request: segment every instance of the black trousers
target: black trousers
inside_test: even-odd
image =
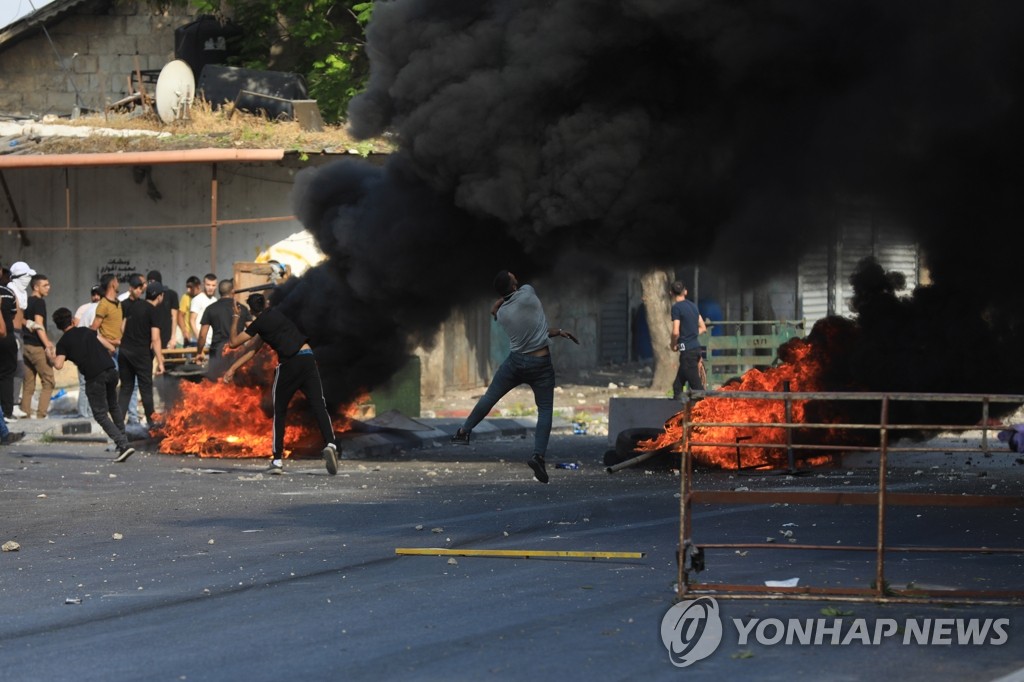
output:
[[[85,390],[94,419],[104,431],[115,443],[119,451],[128,447],[122,410],[119,405],[117,392],[119,378],[118,369],[110,368],[93,378],[86,381]]]
[[[704,383],[700,373],[701,348],[681,352],[678,371],[672,387],[674,399],[678,400],[682,397],[684,383],[688,384],[691,391],[705,390]]]
[[[155,411],[153,393],[153,356],[152,351],[149,347],[139,348],[121,345],[118,354],[118,370],[121,384],[119,397],[120,411],[122,415],[127,413],[130,400],[137,380],[147,422]]]
[[[317,422],[325,443],[334,443],[335,437],[330,417],[327,411],[321,381],[314,356],[310,354],[299,354],[283,361],[276,367],[272,393],[273,399],[273,458],[280,458],[283,452],[287,410],[290,401],[298,389],[302,391]]]
[[[17,341],[14,334],[14,330],[9,330],[8,334],[0,340],[0,406],[5,416],[12,416],[14,404],[14,381],[18,366],[18,360]]]

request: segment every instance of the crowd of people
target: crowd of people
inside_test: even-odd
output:
[[[160,271],[129,274],[125,293],[116,274],[106,273],[90,291],[90,299],[73,313],[65,307],[53,312],[53,322],[62,335],[55,344],[49,334],[46,304],[51,285],[49,279],[21,261],[0,269],[0,446],[23,439],[24,432],[9,431],[8,420],[46,417],[55,385],[54,375],[69,359],[78,368],[79,384],[78,413],[95,419],[115,444],[118,463],[135,453],[126,436],[126,425],[141,423],[136,404],[141,399],[145,424],[150,428],[160,423],[153,396],[153,378],[165,372],[164,350],[193,346],[196,362],[223,356],[225,348],[242,349],[222,378],[230,384],[237,369],[267,345],[277,351],[279,362],[273,382],[273,448],[268,472],[282,474],[284,433],[288,402],[297,390],[304,393],[324,439],[323,457],[329,474],[337,474],[339,451],[325,403],[319,372],[307,337],[291,320],[269,306],[263,294],[252,294],[244,307],[236,299],[233,281],[211,274],[187,277],[183,296],[163,284]],[[548,483],[545,456],[551,425],[555,379],[548,339],[559,337],[580,343],[570,331],[549,326],[534,289],[503,269],[493,283],[499,295],[490,312],[510,338],[510,354],[469,416],[451,439],[455,444],[469,444],[472,430],[507,392],[524,383],[533,389],[539,411],[533,454],[527,463],[539,481]],[[680,353],[679,371],[673,386],[677,400],[687,384],[691,390],[702,390],[705,382],[698,336],[707,328],[696,306],[686,299],[686,285],[676,280],[668,292],[673,297],[671,347]],[[20,401],[16,402],[16,382],[21,379]]]
[[[73,312],[65,307],[53,312],[51,320],[62,336],[56,342],[51,338],[46,303],[51,284],[48,278],[20,260],[7,268],[0,265],[0,445],[21,441],[25,432],[8,430],[8,420],[46,418],[55,386],[55,374],[70,360],[79,372],[78,416],[94,419],[115,444],[117,462],[123,462],[136,451],[130,446],[125,427],[136,423],[152,429],[162,421],[154,402],[154,377],[165,373],[165,350],[196,347],[192,355],[197,363],[222,356],[226,348],[244,346],[240,359],[229,370],[225,379],[230,382],[236,369],[260,350],[264,342],[277,352],[287,380],[279,383],[275,374],[274,446],[269,472],[282,473],[284,422],[289,398],[299,389],[305,394],[325,439],[323,455],[329,474],[337,473],[338,450],[323,396],[319,374],[306,337],[286,318],[275,311],[257,320],[268,307],[263,296],[255,293],[249,300],[252,311],[236,302],[233,281],[209,273],[203,278],[188,276],[183,296],[163,284],[161,272],[132,273],[122,282],[116,274],[106,273],[90,291],[89,300]],[[20,379],[20,400],[15,400]]]
[[[0,263],[0,444],[10,444],[24,438],[24,431],[11,431],[7,423],[22,419],[46,419],[55,387],[55,372],[69,359],[78,368],[79,390],[77,408],[78,416],[95,419],[118,446],[118,462],[133,454],[125,436],[125,425],[138,424],[153,428],[160,420],[153,398],[153,378],[165,372],[163,350],[196,345],[197,330],[210,326],[221,341],[229,337],[230,330],[204,316],[205,309],[213,302],[217,287],[217,276],[209,273],[202,284],[197,276],[187,278],[184,296],[163,284],[161,272],[132,273],[123,281],[113,273],[104,274],[89,293],[89,299],[73,312],[64,307],[54,312],[52,318],[47,315],[47,300],[52,286],[49,278],[21,260],[5,267]],[[62,337],[56,342],[52,336],[51,319]],[[137,408],[140,398],[143,408],[141,416]],[[229,297],[231,280],[225,280]]]

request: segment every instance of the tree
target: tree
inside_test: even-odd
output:
[[[660,269],[650,269],[641,276],[642,299],[646,310],[654,359],[654,369],[651,387],[666,392],[670,389],[678,368],[678,354],[670,350],[671,336],[671,321],[670,316],[671,302],[667,292],[674,277],[673,272]]]
[[[328,122],[337,123],[345,118],[349,101],[364,88],[369,72],[369,61],[363,49],[365,42],[365,29],[372,16],[374,2],[349,0],[198,0],[195,5],[200,13],[217,14],[231,19],[243,30],[238,46],[240,53],[233,65],[262,70],[292,71],[302,74],[306,79],[311,97],[317,100],[322,117]]]

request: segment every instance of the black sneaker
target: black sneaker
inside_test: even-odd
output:
[[[273,475],[284,475],[283,465],[282,464],[271,461],[269,465],[266,470],[266,473]]]
[[[323,449],[322,454],[327,472],[332,476],[337,474],[338,468],[338,451],[337,447],[334,443],[330,443]]]
[[[7,432],[9,433],[0,440],[0,445],[10,445],[22,440],[25,436],[25,432]]]
[[[546,471],[545,462],[544,458],[537,454],[534,454],[532,458],[528,462],[528,464],[533,471],[536,479],[540,482],[545,484],[549,482],[549,477]]]
[[[136,452],[134,448],[129,446],[122,449],[114,460],[117,464],[125,461]]]
[[[461,426],[451,438],[451,443],[455,444],[468,445],[470,442],[470,432],[462,430]]]

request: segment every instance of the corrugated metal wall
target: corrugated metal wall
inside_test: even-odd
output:
[[[872,255],[886,271],[900,271],[906,279],[905,293],[909,294],[918,283],[920,262],[918,247],[909,235],[892,222],[879,209],[863,206],[853,206],[840,209],[836,235],[830,245],[805,254],[798,267],[798,295],[802,317],[808,321],[808,329],[816,321],[830,314],[850,316],[849,301],[853,294],[849,279],[861,259]]]
[[[603,292],[600,308],[598,333],[599,337],[599,351],[598,360],[600,364],[623,363],[629,360],[630,350],[630,322],[629,279],[627,273],[619,273]]]

